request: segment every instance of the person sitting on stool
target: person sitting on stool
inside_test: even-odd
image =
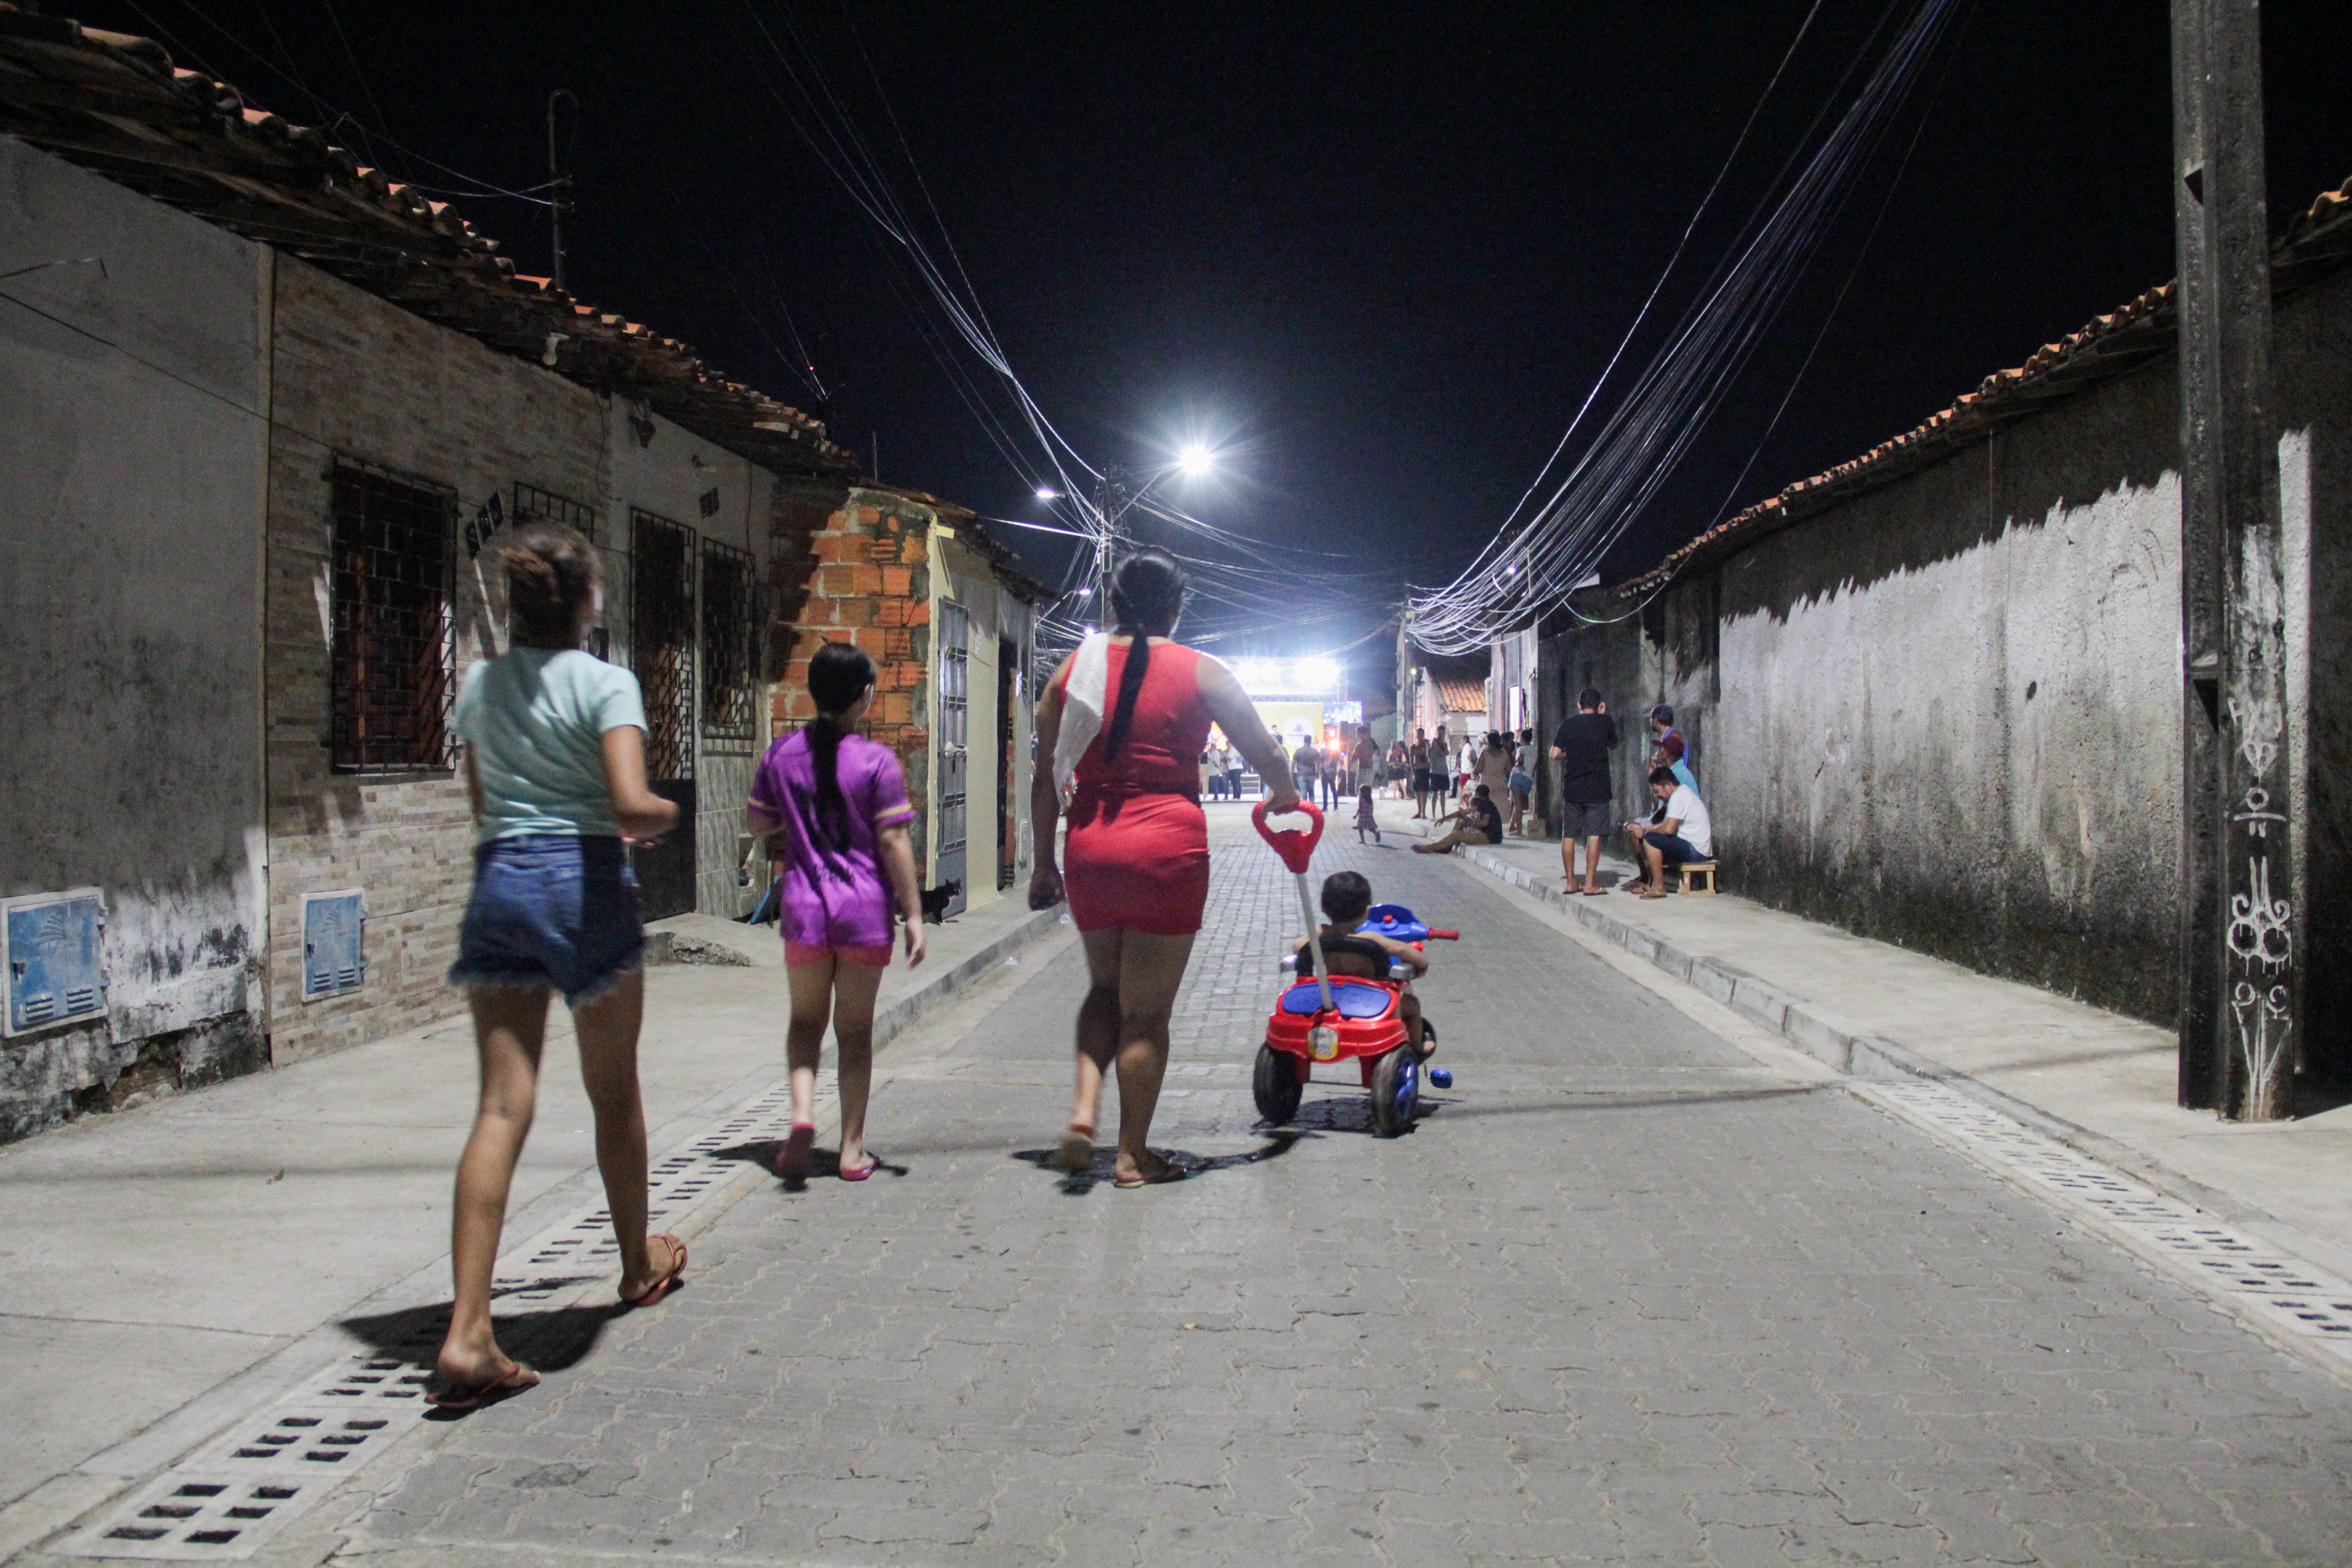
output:
[[[1672,766],[1657,765],[1648,774],[1652,793],[1663,805],[1663,814],[1650,822],[1635,821],[1625,825],[1634,859],[1643,869],[1643,876],[1624,888],[1643,898],[1665,897],[1664,871],[1666,866],[1713,859],[1711,824],[1706,808],[1696,790],[1680,781]]]

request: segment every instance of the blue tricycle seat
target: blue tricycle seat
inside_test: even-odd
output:
[[[1395,1004],[1396,993],[1380,985],[1342,978],[1332,981],[1333,1001],[1341,1017],[1356,1020],[1383,1017]],[[1281,1012],[1297,1016],[1313,1016],[1322,1007],[1319,985],[1310,982],[1291,985],[1284,993],[1278,1007]]]

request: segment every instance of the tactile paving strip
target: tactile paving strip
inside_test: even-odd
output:
[[[1855,1083],[1854,1090],[1921,1124],[1988,1166],[2018,1178],[2095,1218],[2110,1238],[2228,1307],[2316,1344],[2352,1364],[2352,1284],[2151,1187],[1953,1089],[1922,1081]]]
[[[425,1396],[444,1325],[428,1320],[396,1344],[349,1355],[229,1427],[52,1550],[72,1556],[179,1561],[223,1561],[247,1558],[420,1422],[431,1406]],[[649,1230],[665,1230],[722,1187],[743,1167],[745,1146],[781,1142],[790,1128],[789,1086],[781,1083],[735,1109],[698,1135],[651,1163]],[[611,1236],[609,1213],[600,1205],[570,1214],[503,1256],[496,1278],[497,1299],[504,1310],[521,1303],[542,1310],[562,1296],[606,1291],[616,1276],[617,1246]],[[820,1119],[835,1100],[829,1085],[818,1097]]]

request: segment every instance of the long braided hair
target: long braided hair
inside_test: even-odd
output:
[[[816,792],[813,814],[817,834],[824,846],[836,853],[847,850],[852,837],[849,811],[837,774],[838,750],[845,731],[841,717],[876,682],[876,668],[868,655],[847,643],[822,643],[811,658],[808,678],[810,694],[819,716],[807,727]]]
[[[1107,763],[1116,757],[1128,737],[1134,709],[1150,661],[1150,637],[1171,635],[1181,614],[1188,587],[1187,574],[1172,556],[1159,548],[1145,548],[1128,557],[1115,574],[1110,594],[1116,633],[1131,637],[1113,710],[1103,738],[1103,760]]]

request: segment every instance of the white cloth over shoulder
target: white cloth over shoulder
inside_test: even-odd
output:
[[[1056,745],[1053,760],[1053,773],[1057,790],[1066,796],[1074,785],[1076,766],[1104,725],[1108,702],[1108,633],[1086,636],[1074,655],[1065,690]]]

